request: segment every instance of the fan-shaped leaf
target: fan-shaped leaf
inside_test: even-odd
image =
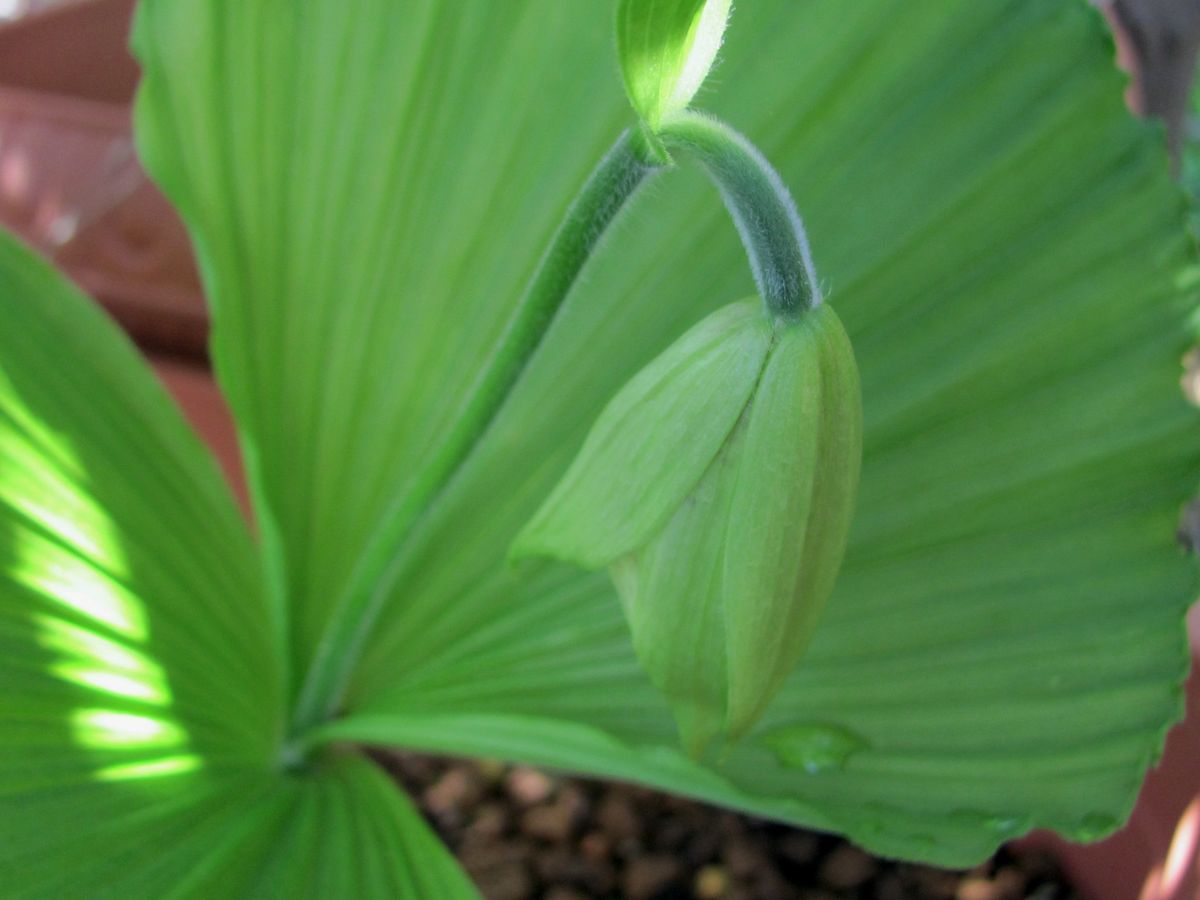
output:
[[[318,760],[301,774],[280,772],[284,718],[281,628],[272,620],[249,536],[219,471],[132,347],[96,308],[11,238],[0,234],[0,650],[0,865],[6,898],[471,896],[473,891],[421,819],[373,764],[351,758]]]
[[[503,552],[557,480],[615,389],[708,311],[749,292],[740,249],[718,201],[696,175],[665,178],[596,259],[489,436],[423,520],[377,592],[384,613],[352,682],[348,719],[327,734],[509,755],[647,781],[849,834],[881,852],[963,864],[1035,823],[1094,837],[1122,818],[1179,705],[1178,685],[1186,660],[1180,619],[1193,587],[1193,567],[1172,544],[1176,516],[1196,473],[1195,419],[1175,385],[1192,298],[1181,276],[1191,262],[1159,138],[1124,113],[1108,40],[1094,11],[1074,0],[761,1],[740,9],[712,103],[772,159],[795,191],[821,273],[854,344],[862,375],[866,433],[859,509],[840,583],[808,657],[755,735],[716,772],[687,765],[676,753],[669,714],[634,662],[615,597],[604,580],[566,569],[507,570]],[[215,307],[220,374],[239,417],[276,582],[297,608],[292,644],[302,672],[369,543],[450,428],[568,199],[629,117],[612,74],[608,6],[538,0],[513,10],[485,0],[359,3],[352,16],[335,0],[244,4],[147,0],[137,43],[148,73],[139,116],[143,152],[193,228]]]

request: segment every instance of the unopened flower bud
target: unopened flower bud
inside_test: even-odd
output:
[[[609,567],[628,621],[638,659],[672,706],[685,746],[697,757],[716,736],[738,739],[754,725],[805,651],[836,580],[850,525],[861,457],[861,403],[857,370],[848,338],[835,314],[824,304],[789,322],[771,322],[755,300],[728,306],[706,318],[632,379],[602,412],[574,463],[517,540],[514,553],[549,555],[591,568]]]

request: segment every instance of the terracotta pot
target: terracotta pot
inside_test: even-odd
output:
[[[138,71],[125,46],[133,0],[90,0],[37,13],[0,28],[0,222],[25,238],[98,299],[147,347],[202,359],[208,330],[202,293],[184,228],[171,207],[146,176],[136,158],[131,135],[130,106]]]
[[[177,359],[158,357],[152,360],[157,375],[178,403],[189,422],[211,449],[234,490],[245,511],[249,513],[249,503],[233,419],[223,397],[207,367]]]

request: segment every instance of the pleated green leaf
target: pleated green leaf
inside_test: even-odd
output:
[[[730,0],[620,0],[617,13],[617,49],[628,95],[639,116],[653,129],[667,116],[686,109],[712,68],[721,45],[731,6]]]
[[[559,565],[507,566],[506,549],[564,473],[608,399],[639,370],[713,308],[750,292],[750,277],[721,205],[695,172],[661,176],[603,246],[486,438],[394,557],[389,582],[375,593],[382,614],[354,671],[343,714],[323,735],[520,758],[655,784],[796,822],[843,831],[874,851],[965,864],[1035,824],[1095,838],[1120,822],[1180,705],[1179,685],[1187,660],[1181,617],[1194,589],[1194,566],[1173,543],[1177,513],[1197,481],[1196,419],[1177,391],[1194,283],[1180,204],[1157,132],[1127,117],[1104,25],[1082,0],[762,1],[740,7],[710,104],[770,157],[798,198],[820,274],[853,342],[862,375],[865,450],[859,504],[840,581],[808,654],[758,729],[717,767],[692,765],[678,751],[670,711],[636,663],[617,597],[606,578]],[[487,0],[334,2],[146,0],[136,42],[148,75],[139,108],[140,148],[193,231],[215,314],[217,367],[241,426],[273,593],[290,601],[295,672],[305,671],[362,558],[452,425],[571,196],[630,117],[612,66],[611,6],[534,0],[519,11]]]
[[[302,674],[335,611],[361,583],[354,576],[374,534],[393,516],[454,422],[544,247],[579,184],[629,119],[612,66],[611,17],[597,7],[589,20],[567,4],[543,4],[518,15],[502,4],[369,0],[349,10],[340,0],[275,0],[247,5],[201,0],[146,0],[139,8],[133,41],[146,72],[136,111],[140,153],[191,228],[215,322],[212,352],[219,377],[237,418],[272,586],[293,610],[292,648]],[[535,44],[567,74],[584,67],[593,74],[573,97],[535,85],[518,59]],[[540,137],[531,141],[490,140],[520,131]],[[496,100],[524,97],[520,108]]]
[[[295,898],[441,898],[465,900],[479,896],[453,858],[388,775],[372,763],[355,754],[337,756],[317,764],[301,776],[272,779],[272,790],[252,806],[256,829],[222,855],[209,848],[207,866],[192,875],[180,895],[196,897]]]
[[[0,235],[0,671],[0,860],[9,890],[61,897],[38,884],[93,884],[127,869],[156,828],[186,828],[206,815],[233,770],[265,770],[282,733],[282,649],[267,606],[248,532],[215,465],[132,347],[97,309],[10,237]]]
[[[0,637],[0,863],[4,896],[16,898],[109,897],[473,897],[464,876],[393,784],[369,762],[350,758],[315,764],[301,776],[279,772],[284,717],[282,635],[269,608],[249,535],[219,471],[137,353],[104,315],[13,239],[0,233]]]

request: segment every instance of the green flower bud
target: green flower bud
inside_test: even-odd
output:
[[[709,73],[721,44],[732,0],[620,0],[617,15],[617,48],[627,92],[638,115],[654,132],[665,117],[685,110]]]
[[[640,661],[673,708],[685,746],[697,757],[715,737],[740,738],[756,723],[804,653],[835,582],[848,536],[861,459],[861,403],[858,376],[850,342],[834,312],[823,304],[788,322],[769,322],[756,300],[728,306],[702,321],[630,381],[601,413],[576,460],[516,541],[513,553],[549,555],[591,568],[610,567]]]

